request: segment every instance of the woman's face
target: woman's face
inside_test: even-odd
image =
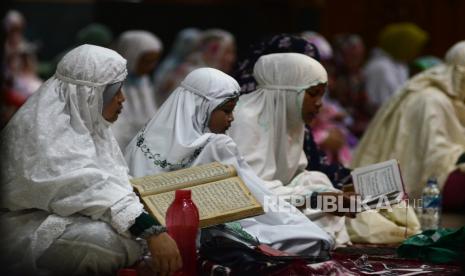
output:
[[[309,125],[316,116],[322,106],[322,98],[325,92],[327,84],[320,84],[309,88],[303,93],[305,93],[303,101],[302,112],[302,118],[305,123]]]
[[[221,106],[215,109],[211,114],[210,120],[208,126],[211,132],[217,134],[224,134],[231,125],[234,119],[233,115],[233,111],[237,103],[237,99],[232,99],[227,102]]]
[[[137,65],[135,72],[138,76],[149,74],[153,71],[159,59],[160,55],[160,53],[156,51],[150,51],[144,53],[139,57]]]
[[[105,120],[112,123],[116,121],[123,107],[122,105],[125,100],[125,98],[123,94],[121,88],[113,97],[110,102],[109,102],[103,107],[102,114]]]

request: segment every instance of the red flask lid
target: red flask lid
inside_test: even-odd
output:
[[[176,190],[175,193],[175,199],[190,199],[191,197],[191,190]]]

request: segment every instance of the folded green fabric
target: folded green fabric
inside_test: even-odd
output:
[[[401,246],[397,248],[397,253],[400,257],[420,259],[421,260],[434,263],[442,263],[459,262],[465,259],[465,227],[455,229],[450,229],[426,230],[419,234],[413,236],[404,241]]]

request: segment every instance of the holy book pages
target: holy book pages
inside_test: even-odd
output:
[[[260,215],[264,213],[261,205],[254,197],[248,188],[238,176],[234,167],[215,162],[208,164],[189,168],[176,171],[133,179],[131,181],[136,191],[141,197],[143,202],[150,213],[163,225],[165,225],[165,217],[167,209],[173,201],[175,190],[180,189],[188,189],[192,191],[192,199],[196,205],[199,211],[200,221],[200,227],[206,227],[253,216]]]
[[[378,163],[363,167],[354,169],[351,174],[352,176],[355,192],[361,196],[362,204],[369,207],[368,209],[366,207],[361,211],[369,209],[386,207],[388,202],[390,205],[400,203],[406,196],[405,190],[400,171],[399,165],[397,160],[393,159],[384,162]]]

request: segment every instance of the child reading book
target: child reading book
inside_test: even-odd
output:
[[[191,72],[165,102],[158,112],[130,143],[126,149],[125,156],[132,176],[138,177],[176,170],[217,161],[229,165],[233,165],[237,171],[237,175],[242,179],[257,200],[264,205],[267,196],[272,196],[244,160],[239,153],[236,145],[231,138],[223,134],[229,126],[233,119],[232,114],[240,88],[234,79],[218,70],[210,68],[200,68]],[[238,221],[246,232],[258,238],[260,242],[268,244],[275,248],[297,254],[317,255],[323,251],[327,251],[334,242],[324,231],[310,221],[292,206],[284,202],[280,202],[288,211],[286,212],[264,208],[266,213],[259,216]]]

